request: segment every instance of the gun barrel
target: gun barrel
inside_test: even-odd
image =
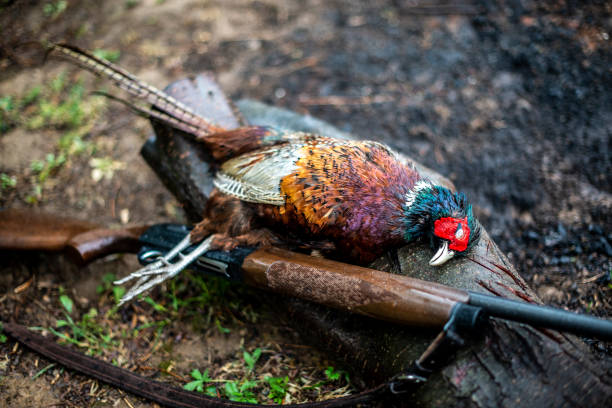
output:
[[[469,291],[469,297],[468,304],[482,308],[485,313],[491,316],[528,324],[538,327],[542,327],[569,332],[576,334],[608,340],[612,340],[612,321],[579,314],[546,306],[526,303],[482,294]]]

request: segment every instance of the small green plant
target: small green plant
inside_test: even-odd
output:
[[[243,359],[249,370],[249,372],[253,372],[254,370],[255,365],[259,359],[261,355],[261,348],[256,348],[251,354],[246,351],[243,352]]]
[[[155,311],[160,312],[166,312],[168,311],[166,307],[159,303],[158,303],[148,296],[147,295],[144,299],[145,302],[152,306]]]
[[[35,184],[32,189],[32,193],[28,195],[24,200],[30,204],[35,204],[42,200],[42,188],[39,184]]]
[[[43,160],[34,160],[31,164],[32,178],[31,176],[32,191],[26,198],[27,202],[33,204],[40,202],[43,198],[43,192],[46,187],[52,184],[46,182],[60,171],[70,159],[72,155],[81,153],[89,149],[93,151],[94,146],[90,143],[84,141],[84,137],[90,132],[93,127],[97,114],[105,104],[101,98],[83,98],[84,89],[80,81],[71,84],[66,73],[62,72],[43,86],[38,85],[31,88],[21,97],[15,97],[9,96],[0,98],[0,133],[5,132],[16,126],[21,126],[28,130],[51,129],[61,130],[65,132],[60,138],[55,152],[50,152]],[[102,177],[110,177],[108,174],[122,165],[111,162],[109,171],[100,173]]]
[[[16,122],[15,111],[15,107],[13,97],[9,95],[10,96],[6,96],[0,97],[0,134],[5,133],[14,126]]]
[[[17,182],[16,178],[5,173],[0,173],[0,191],[3,190],[7,190],[16,187],[17,183]]]
[[[63,72],[52,80],[49,86],[48,93],[44,97],[36,96],[38,103],[32,113],[28,115],[25,124],[28,129],[34,130],[49,126],[61,129],[69,129],[81,126],[84,122],[88,108],[84,106],[83,94],[84,90],[81,83],[76,83],[64,92],[66,85],[66,80],[65,73]]]
[[[125,293],[126,289],[122,286],[117,286],[112,283],[117,279],[115,274],[111,273],[103,275],[101,284],[96,287],[96,293],[101,296],[107,294],[112,293],[112,297],[117,304]]]
[[[220,333],[227,334],[231,332],[231,329],[227,328],[222,326],[220,321],[218,320],[220,319],[215,319],[215,324]]]
[[[120,52],[121,51],[117,50],[97,49],[93,51],[93,55],[99,58],[104,59],[110,62],[117,62],[120,56]]]
[[[32,376],[31,380],[34,380],[56,365],[55,363],[51,363],[39,371],[34,375]]]
[[[122,298],[125,294],[126,290],[125,287],[121,286],[113,286],[112,290],[113,294],[113,297],[115,301],[115,303],[119,303]]]
[[[7,336],[3,333],[3,329],[2,322],[0,322],[0,343],[5,343],[7,340]]]
[[[245,380],[241,383],[238,381],[230,381],[225,383],[224,392],[227,398],[233,401],[242,402],[252,403],[256,404],[258,401],[252,389],[257,386],[257,382],[252,380]]]
[[[66,296],[68,295],[62,294],[64,295],[60,295],[59,299],[61,304],[65,308],[69,315],[70,313],[71,315],[73,308],[73,302],[70,297]]]
[[[289,376],[281,377],[272,377],[268,376],[264,379],[268,384],[270,388],[270,393],[269,391],[268,397],[278,404],[282,404],[284,400],[288,390]]]
[[[326,377],[327,378],[329,382],[333,382],[337,381],[341,378],[343,377],[345,379],[346,383],[349,383],[349,377],[348,373],[342,370],[337,370],[333,367],[329,366],[324,372]]]
[[[198,369],[194,369],[190,374],[194,380],[184,385],[184,389],[191,391],[205,392],[204,386],[208,383],[214,382],[208,375],[208,370],[205,370],[202,374]],[[213,392],[212,396],[216,396],[216,387],[211,386],[206,388],[206,392],[209,396]]]
[[[48,153],[45,157],[45,161],[37,160],[32,161],[30,167],[33,172],[37,175],[37,179],[38,183],[43,183],[47,180],[50,175],[58,169],[63,166],[66,161],[66,156],[63,154],[56,155],[52,153]]]
[[[110,291],[113,286],[113,283],[116,279],[116,275],[112,273],[108,273],[104,275],[103,274],[101,282],[96,288],[96,292],[98,295],[102,295],[106,292]]]
[[[39,96],[41,95],[42,89],[40,86],[34,86],[34,87],[30,89],[22,99],[20,104],[22,108],[29,106],[38,100]]]
[[[61,15],[66,9],[69,3],[65,0],[59,0],[55,2],[46,3],[43,7],[43,14],[47,17],[54,19]]]
[[[0,110],[5,112],[9,112],[14,108],[13,97],[9,95],[9,96],[0,97]]]
[[[122,170],[126,168],[126,164],[122,162],[114,160],[108,157],[104,157],[100,158],[92,158],[89,163],[92,168],[92,178],[96,183],[102,179],[111,180],[114,175],[115,171]]]
[[[83,315],[81,321],[75,321],[71,316],[74,308],[74,304],[71,298],[61,292],[59,300],[64,310],[64,319],[58,319],[56,323],[56,328],[49,328],[48,330],[59,338],[83,348],[87,348],[87,353],[91,355],[97,354],[101,354],[103,349],[117,346],[118,342],[113,340],[111,335],[101,326],[96,321],[98,314],[97,309],[93,308]],[[70,332],[70,335],[56,329],[67,328]]]

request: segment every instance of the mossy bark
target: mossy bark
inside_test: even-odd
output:
[[[494,319],[484,331],[476,334],[458,353],[453,362],[437,373],[414,394],[399,396],[396,405],[493,407],[502,406],[528,406],[549,407],[572,406],[610,406],[612,402],[612,364],[608,361],[598,361],[587,346],[577,337]],[[367,386],[384,381],[404,369],[423,352],[437,333],[413,327],[401,327],[294,299],[280,298],[273,301],[282,302],[305,341],[310,341],[329,351],[330,357],[352,369],[353,377]],[[373,267],[451,286],[531,302],[540,301],[484,230],[480,242],[468,257],[453,260],[442,267],[430,267],[428,263],[432,250],[421,244],[410,245],[397,251],[400,268],[386,256],[374,262]],[[156,135],[142,149],[143,156],[181,203],[192,221],[198,221],[212,186],[212,175],[207,156],[200,147],[176,130],[154,123]],[[215,123],[232,129],[241,123],[264,124],[338,137],[350,137],[327,124],[312,118],[252,101],[240,101],[237,105],[241,114],[229,104],[215,82],[209,76],[199,76],[194,79],[178,81],[166,90]],[[416,163],[421,172],[436,183],[452,187],[451,183],[440,175]]]

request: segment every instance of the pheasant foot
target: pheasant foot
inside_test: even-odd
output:
[[[190,252],[186,255],[181,252],[188,248],[191,244],[189,233],[184,239],[165,255],[161,257],[156,261],[134,272],[126,277],[114,282],[115,285],[121,285],[133,280],[137,279],[136,283],[129,289],[119,302],[119,307],[140,294],[175,276],[204,253],[210,250],[214,235],[209,236]]]

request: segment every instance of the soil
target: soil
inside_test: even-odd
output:
[[[44,5],[62,2],[0,1],[0,95],[23,95],[32,85],[47,83],[64,69],[83,80],[86,91],[97,89],[105,84],[55,58],[45,62],[28,41],[42,39],[74,44],[86,49],[120,50],[119,65],[160,88],[177,79],[208,70],[216,74],[222,87],[233,99],[250,98],[310,114],[364,138],[380,140],[448,176],[470,198],[478,218],[545,303],[609,318],[612,311],[612,83],[611,67],[612,6],[606,1],[573,2],[491,1],[438,2],[426,1],[223,1],[96,1],[71,2],[56,16],[45,13]],[[85,138],[97,146],[96,154],[126,164],[110,178],[94,182],[89,157],[76,156],[54,174],[36,208],[106,224],[183,221],[180,208],[139,156],[139,148],[151,131],[146,120],[137,118],[120,104],[110,104]],[[7,254],[0,262],[0,314],[30,325],[52,327],[61,310],[51,295],[58,293],[58,286],[77,288],[83,311],[96,298],[93,289],[107,270],[123,276],[137,265],[129,255],[99,262],[80,272],[57,257]],[[46,364],[30,353],[12,350],[12,342],[1,345],[0,372],[4,377],[0,390],[12,406],[41,405],[80,406],[93,403],[92,383],[83,377],[56,372],[40,376],[32,388],[29,377]],[[1,190],[0,207],[32,207],[25,201],[32,188],[30,162],[43,158],[55,148],[62,131],[48,128],[32,132],[18,126],[0,134],[0,172],[15,177],[18,186]],[[188,339],[178,349],[178,354],[193,354],[215,342],[215,336],[196,341],[197,335],[182,327]],[[280,335],[271,342],[296,344],[289,328],[266,320]],[[591,341],[603,358],[610,358],[612,351],[606,343]],[[123,398],[119,392],[106,390],[106,405]],[[32,287],[16,294],[14,288],[36,276]],[[253,348],[263,340],[249,332],[246,345]],[[232,351],[217,347],[215,353],[232,355]],[[240,339],[232,339],[233,348],[240,348]],[[313,361],[326,359],[312,351]]]

